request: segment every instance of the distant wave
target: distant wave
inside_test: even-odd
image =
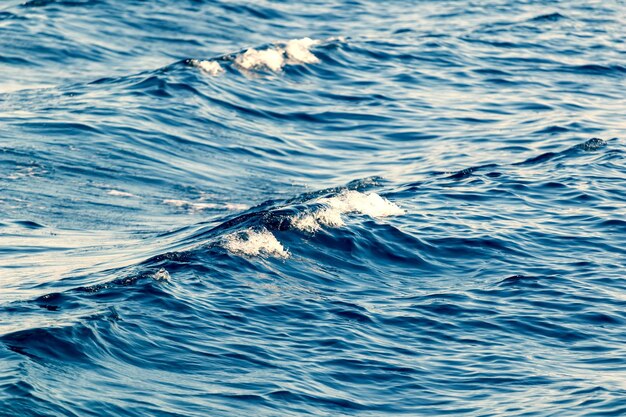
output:
[[[199,68],[208,75],[215,76],[223,73],[224,71],[220,63],[224,64],[229,63],[239,70],[246,71],[259,71],[268,70],[274,72],[278,72],[282,70],[285,65],[290,65],[313,64],[319,63],[319,59],[310,51],[314,46],[319,45],[325,42],[335,41],[340,38],[332,38],[325,41],[315,40],[307,37],[300,39],[295,39],[284,42],[277,42],[265,48],[251,48],[239,53],[227,55],[210,60],[205,60],[191,59],[187,61],[190,65]]]

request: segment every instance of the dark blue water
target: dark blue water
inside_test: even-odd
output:
[[[536,416],[626,416],[626,3],[622,1],[353,1],[48,0],[4,0],[0,6],[0,416],[372,416],[395,415]]]

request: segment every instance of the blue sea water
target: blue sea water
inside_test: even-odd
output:
[[[0,8],[0,416],[381,416],[390,415],[535,416],[626,416],[626,3],[622,0],[597,1],[427,0],[244,1],[240,0],[4,0]]]

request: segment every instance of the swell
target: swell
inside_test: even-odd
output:
[[[388,216],[403,216],[404,210],[387,198],[401,197],[406,199],[406,193],[428,187],[446,186],[441,180],[463,180],[481,171],[490,170],[489,177],[496,178],[494,168],[506,169],[505,165],[487,164],[464,169],[450,175],[436,179],[398,186],[386,193],[377,194],[374,190],[387,182],[383,178],[377,177],[355,180],[345,185],[308,192],[290,198],[267,200],[241,213],[231,215],[184,226],[152,237],[148,245],[125,250],[133,255],[128,260],[140,258],[142,253],[153,252],[158,253],[128,267],[120,267],[104,271],[90,271],[91,280],[100,275],[98,284],[88,284],[89,278],[82,274],[58,282],[60,288],[71,288],[73,282],[81,282],[80,286],[71,291],[90,293],[132,284],[139,280],[158,279],[160,269],[179,263],[184,264],[199,259],[206,254],[219,257],[227,256],[262,257],[285,259],[289,257],[289,248],[276,238],[276,233],[286,234],[287,241],[295,248],[303,245],[301,240],[318,234],[319,243],[323,242],[328,232],[330,236],[346,226],[347,219],[351,217],[377,220],[381,228]],[[595,138],[560,151],[542,154],[511,165],[511,167],[535,165],[566,158],[573,158],[600,150],[616,139],[608,142]],[[482,241],[446,239],[431,242],[430,246],[422,247],[427,252],[438,248],[439,256],[444,256],[447,246],[460,247],[491,246],[490,241]],[[350,236],[349,239],[367,239],[365,232],[360,230],[359,235]],[[414,239],[400,232],[393,240]],[[492,245],[499,250],[510,250],[495,240]],[[24,227],[39,228],[44,227],[28,221]],[[619,223],[603,222],[604,227],[613,227]],[[106,276],[123,275],[108,282]],[[511,250],[511,255],[520,256],[519,252]],[[334,244],[331,239],[322,245]],[[380,238],[368,236],[375,241]],[[386,241],[383,247],[392,243]],[[406,243],[415,246],[416,242]]]
[[[597,151],[607,146],[609,142],[618,140],[614,138],[608,141],[598,138],[593,138],[586,141],[557,152],[548,152],[532,157],[520,162],[513,162],[509,166],[529,166],[576,157],[588,153]],[[458,180],[468,178],[477,172],[500,167],[503,167],[503,165],[492,163],[490,164],[480,165],[462,169],[446,177],[448,179]]]
[[[126,263],[142,253],[160,251],[160,253],[128,267],[119,267],[98,271],[91,270],[86,274],[77,274],[50,284],[71,292],[93,293],[128,285],[147,278],[159,280],[159,270],[168,264],[189,262],[200,254],[210,253],[219,257],[229,253],[234,256],[269,256],[286,257],[287,252],[273,250],[271,246],[281,247],[272,233],[290,231],[305,237],[321,232],[323,228],[336,228],[345,226],[342,219],[352,214],[381,219],[388,216],[401,215],[402,209],[372,191],[383,178],[374,177],[355,181],[343,186],[308,192],[298,196],[282,200],[268,200],[242,213],[183,227],[157,235],[141,245],[127,244],[131,248],[124,248]],[[333,218],[334,222],[325,222],[315,215],[320,212]],[[39,300],[56,299],[59,293],[39,296]],[[311,217],[305,227],[301,223],[305,216]],[[78,287],[70,288],[73,282],[80,283]],[[105,277],[116,276],[121,276],[110,281]],[[95,284],[86,284],[89,280],[100,281]]]
[[[167,81],[159,76],[192,68],[203,74],[210,76],[216,76],[227,72],[231,73],[237,71],[247,74],[253,72],[279,72],[286,66],[292,65],[315,64],[320,62],[310,49],[318,48],[322,51],[332,49],[338,44],[346,40],[342,38],[329,38],[325,40],[313,40],[309,38],[304,38],[269,44],[265,44],[255,48],[249,48],[205,59],[191,58],[184,58],[160,68],[142,71],[134,74],[112,77],[105,77],[84,83],[69,83],[53,87],[26,89],[21,91],[73,90],[78,88],[82,90],[89,85],[117,85],[131,89],[148,90],[158,88],[162,89]],[[269,56],[262,54],[268,51],[275,52],[276,56]],[[15,90],[9,94],[16,94]]]
[[[91,381],[131,390],[120,378],[139,371],[159,387],[193,389],[193,377],[226,368],[231,372],[281,373],[287,364],[312,386],[358,388],[373,383],[384,396],[324,395],[316,389],[271,381],[242,387],[233,382],[233,392],[221,392],[212,397],[268,409],[313,406],[336,412],[351,410],[388,414],[413,411],[388,400],[430,384],[453,384],[459,389],[485,389],[499,383],[521,391],[529,386],[559,386],[559,378],[518,369],[522,353],[510,349],[511,344],[537,343],[580,355],[579,366],[597,366],[603,340],[614,342],[625,319],[618,304],[590,290],[589,282],[542,263],[545,255],[519,243],[520,237],[457,232],[448,228],[431,237],[433,218],[417,236],[401,227],[402,219],[416,214],[401,209],[415,195],[375,177],[285,198],[268,200],[244,212],[188,226],[148,239],[144,247],[159,253],[129,267],[107,271],[109,278],[3,306],[3,314],[24,317],[21,327],[2,331],[1,342],[12,354],[27,358],[32,365],[20,374],[26,379],[37,378],[37,368],[79,369]],[[537,168],[554,161],[611,150],[604,141],[593,139],[541,158],[530,158],[520,163]],[[476,361],[447,363],[449,357],[459,357],[470,349],[479,354],[481,362],[498,365],[469,377],[465,368]],[[79,414],[90,408],[106,415],[123,409],[119,404],[91,403],[77,399],[62,405]],[[432,184],[438,193],[446,193],[449,182],[458,183],[459,178],[439,175]],[[41,395],[36,404],[54,404],[54,399],[22,383],[23,395]],[[446,357],[440,363],[423,363],[433,346]],[[458,274],[460,284],[439,287],[438,273],[448,278]],[[336,210],[341,222],[321,220],[328,209]],[[325,371],[323,379],[308,363],[311,356]],[[597,344],[592,326],[603,326],[603,339]],[[461,175],[461,180],[489,168],[483,165]],[[176,384],[164,385],[162,379],[170,378],[174,368]],[[150,405],[141,405],[138,414],[155,412]],[[40,224],[22,223],[29,230],[43,230]],[[489,281],[476,286],[472,272]],[[590,241],[578,238],[582,253]],[[485,259],[492,263],[490,271],[482,270]],[[606,359],[602,366],[613,366],[617,360]],[[275,346],[277,341],[289,344],[285,350]],[[529,232],[554,238],[544,231]],[[347,291],[357,299],[340,296]],[[267,289],[279,292],[268,298]],[[572,289],[586,293],[582,299]],[[312,214],[312,222],[300,222]],[[582,261],[575,269],[586,270]],[[302,357],[288,352],[305,352]],[[285,252],[275,248],[278,241]]]

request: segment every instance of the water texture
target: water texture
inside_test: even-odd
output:
[[[29,0],[0,2],[0,416],[372,416],[395,415],[532,416],[626,416],[626,35],[625,1],[373,1]]]

